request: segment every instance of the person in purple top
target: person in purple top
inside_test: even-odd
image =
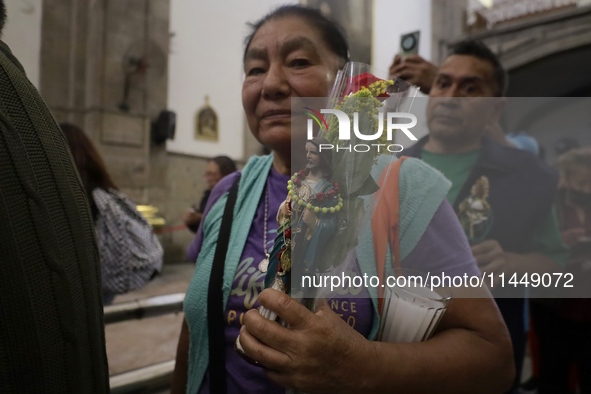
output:
[[[337,72],[348,59],[347,43],[337,27],[317,11],[297,6],[284,6],[271,13],[255,25],[246,47],[244,65],[243,103],[250,129],[258,140],[273,152],[273,163],[270,172],[258,175],[266,177],[266,186],[258,205],[236,271],[224,314],[226,346],[226,385],[228,393],[284,393],[286,387],[308,392],[400,392],[501,393],[509,386],[513,376],[511,345],[503,322],[494,303],[483,288],[483,298],[473,299],[453,298],[435,336],[427,342],[415,344],[396,344],[367,341],[374,317],[371,298],[346,297],[330,300],[314,314],[285,294],[269,289],[263,291],[264,274],[257,267],[272,246],[278,226],[274,215],[287,195],[286,185],[291,173],[291,97],[326,97]],[[480,275],[462,229],[450,205],[444,200],[440,205],[418,244],[402,262],[401,266],[453,275]],[[189,360],[191,335],[204,322],[186,308],[187,315],[179,340],[172,393],[211,393],[208,372],[202,377],[191,376],[190,364],[200,360]],[[239,173],[233,173],[222,180],[213,190],[204,213],[204,219],[188,252],[191,260],[197,260],[205,244],[203,224],[217,201],[227,193]],[[281,327],[275,322],[264,319],[256,309],[262,304],[290,323],[290,328]],[[234,343],[239,333],[245,353],[258,364],[251,365],[234,351]]]

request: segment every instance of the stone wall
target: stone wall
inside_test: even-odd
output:
[[[510,21],[500,24],[489,30],[484,28],[477,31],[466,26],[468,0],[448,0],[444,1],[432,1],[432,60],[439,65],[446,57],[450,46],[467,37],[481,40],[497,53],[504,67],[509,71],[554,54],[581,47],[591,45],[591,5],[582,5],[578,7],[553,10],[547,13],[543,13],[527,18]]]
[[[137,203],[156,205],[167,222],[167,227],[182,224],[182,212],[199,200],[205,188],[202,178],[207,159],[167,154],[165,145],[156,146],[150,140],[150,124],[167,105],[167,69],[169,38],[169,0],[45,0],[43,6],[40,81],[40,91],[59,122],[71,122],[81,127],[90,136],[103,158],[117,186]],[[192,239],[191,232],[186,230],[160,235],[165,251],[165,262],[177,262],[185,260],[184,251]],[[147,66],[145,72],[131,74],[128,98],[129,111],[120,110],[125,91],[127,60],[131,56],[146,58]]]
[[[167,104],[167,84],[166,71],[169,35],[168,26],[168,0],[46,0],[43,8],[40,84],[41,93],[58,120],[71,122],[81,126],[92,139],[108,166],[116,183],[124,190],[136,195],[146,188],[164,186],[165,163],[164,146],[154,146],[150,141],[150,123]],[[129,77],[128,111],[122,111],[119,107],[124,98],[126,75],[130,68],[129,57],[141,58],[148,64],[145,72],[134,73]]]
[[[208,159],[190,156],[169,153],[167,159],[167,180],[165,189],[150,190],[151,203],[161,209],[160,215],[167,220],[167,228],[183,225],[182,217],[186,210],[194,204],[198,205],[207,186],[203,178]],[[186,249],[193,239],[195,235],[187,229],[163,233],[159,237],[166,252],[166,262],[173,262],[186,261],[185,253]]]
[[[2,0],[6,7],[7,15],[7,20],[2,32],[2,41],[6,43],[10,48],[15,57],[19,60],[25,71],[28,78],[34,86],[39,87],[39,72],[40,60],[41,32],[42,0]]]

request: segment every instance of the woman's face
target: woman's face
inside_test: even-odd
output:
[[[205,179],[209,190],[212,190],[215,186],[223,177],[221,173],[220,169],[218,165],[215,161],[212,160],[207,163],[205,174]]]
[[[334,81],[339,63],[338,57],[326,45],[316,30],[304,20],[298,17],[284,17],[267,22],[256,33],[247,51],[244,64],[245,76],[242,93],[243,105],[250,129],[259,142],[273,150],[280,151],[289,150],[291,145],[291,97],[326,97]]]

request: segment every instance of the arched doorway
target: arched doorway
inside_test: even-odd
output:
[[[509,86],[507,94],[510,97],[591,97],[591,44],[552,54],[519,67],[509,70]]]

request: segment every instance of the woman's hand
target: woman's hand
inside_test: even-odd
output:
[[[265,319],[255,309],[246,313],[240,335],[240,342],[247,356],[256,361],[264,368],[268,377],[281,386],[294,388],[307,392],[355,392],[362,387],[367,376],[363,376],[359,371],[365,357],[372,357],[374,345],[347,324],[324,302],[314,314],[300,303],[284,293],[269,288],[260,294],[258,300],[260,304],[274,311],[289,324],[289,328],[282,327],[278,323]]]
[[[203,213],[199,212],[197,212],[193,209],[188,209],[183,216],[183,220],[185,224],[185,225],[190,226],[199,224],[203,217]]]
[[[426,342],[403,344],[369,342],[349,326],[324,304],[315,314],[285,294],[267,289],[260,294],[259,303],[275,311],[291,325],[287,329],[272,321],[265,320],[256,310],[249,311],[244,318],[245,326],[241,329],[240,342],[247,356],[259,363],[265,370],[268,377],[280,385],[310,392],[369,393],[402,392],[411,394],[437,391],[442,394],[483,393],[497,394],[506,392],[513,381],[515,373],[510,338],[496,305],[485,288],[454,289],[455,298],[451,301],[434,337]],[[468,293],[477,298],[465,298]]]

